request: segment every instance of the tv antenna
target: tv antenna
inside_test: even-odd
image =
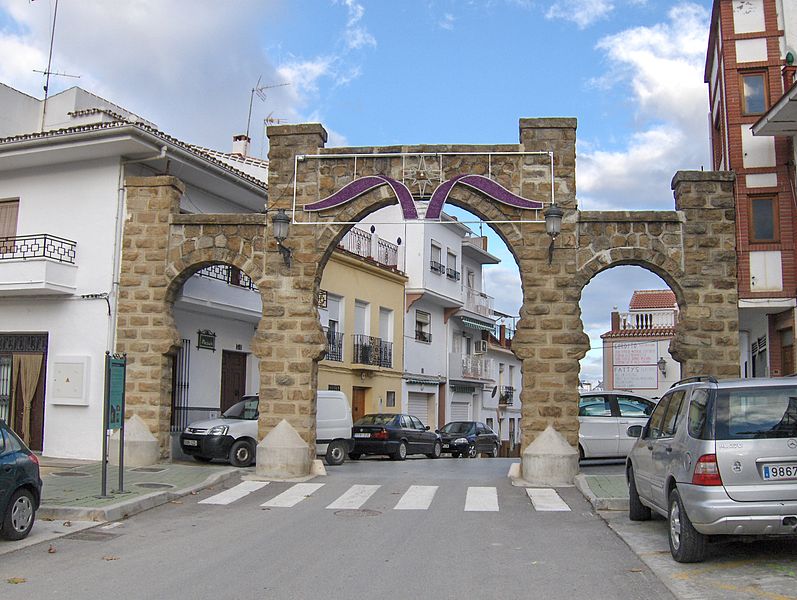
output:
[[[49,83],[51,75],[75,78],[80,78],[80,75],[74,75],[53,71],[51,69],[54,44],[54,40],[57,18],[58,0],[55,0],[53,12],[53,18],[51,26],[51,34],[49,46],[48,61],[47,66],[45,70],[32,70],[35,72],[41,73],[45,75],[45,83],[43,87],[44,95],[41,125],[42,132],[44,128],[47,102],[49,91]]]
[[[250,99],[246,132],[246,136],[249,137],[253,99],[256,94],[261,101],[266,101],[266,90],[290,85],[289,82],[277,84],[265,85],[261,85],[262,75],[258,79],[256,86],[251,89]]]
[[[264,125],[269,125],[280,124],[287,121],[287,119],[276,117],[273,116],[273,110],[264,120]]]

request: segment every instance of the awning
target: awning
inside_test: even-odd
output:
[[[426,378],[415,376],[405,376],[404,379],[407,384],[414,384],[437,385],[442,382],[441,378],[433,377]]]
[[[489,324],[485,323],[466,317],[460,317],[464,326],[470,328],[478,330],[490,331],[494,331],[495,327],[495,324]]]

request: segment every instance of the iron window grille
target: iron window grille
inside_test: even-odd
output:
[[[439,274],[443,274],[446,272],[446,268],[442,263],[432,260],[430,263],[430,271]]]
[[[510,386],[502,386],[500,392],[499,403],[503,405],[508,405],[510,406],[514,404],[514,387]]]
[[[343,360],[343,346],[344,334],[328,328],[324,328],[325,337],[327,341],[326,346],[326,359],[331,361],[342,362]]]

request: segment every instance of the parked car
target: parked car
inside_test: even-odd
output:
[[[791,378],[761,378],[721,381],[709,377],[687,379],[674,385],[661,399],[646,425],[630,427],[629,434],[639,437],[626,462],[626,475],[629,491],[629,518],[636,521],[650,519],[652,510],[669,519],[669,544],[673,558],[679,562],[699,562],[705,558],[709,536],[726,535],[756,536],[763,535],[797,536],[797,382]]]
[[[33,526],[36,512],[40,506],[42,483],[40,477],[38,457],[32,453],[17,435],[0,418],[0,536],[10,540],[17,540],[27,537]]]
[[[630,425],[645,425],[656,404],[653,400],[637,395],[619,391],[582,392],[579,403],[579,458],[597,458],[626,457],[637,439],[628,436],[627,430]]]
[[[208,462],[215,458],[228,460],[235,467],[245,467],[254,463],[258,435],[259,397],[247,396],[224,412],[221,418],[191,423],[180,435],[180,442],[183,452],[200,462]],[[327,464],[338,465],[344,462],[347,454],[353,447],[353,441],[350,436],[352,424],[351,409],[346,395],[339,391],[318,391],[317,396],[316,437],[316,455],[325,457]]]
[[[481,452],[497,458],[500,445],[498,435],[483,423],[474,421],[456,421],[445,424],[439,431],[442,443],[442,452],[450,453],[453,457],[466,456],[474,458]]]
[[[349,454],[350,459],[357,460],[363,455],[387,455],[396,460],[404,460],[409,454],[425,454],[430,458],[439,458],[442,452],[442,442],[438,433],[430,431],[430,426],[424,426],[417,417],[406,414],[381,414],[368,414],[357,420],[352,426],[352,437],[354,441],[354,448]]]

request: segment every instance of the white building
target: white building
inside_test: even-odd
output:
[[[255,158],[200,149],[160,132],[155,125],[116,105],[79,88],[72,88],[42,101],[0,84],[0,415],[36,449],[48,456],[99,459],[101,454],[105,353],[115,348],[118,288],[125,208],[125,177],[174,173],[185,185],[182,212],[262,212],[266,198],[266,163]],[[188,280],[173,312],[185,343],[175,359],[183,368],[177,369],[175,406],[218,408],[228,402],[219,392],[226,384],[232,396],[258,391],[257,371],[247,351],[261,311],[259,294],[249,289],[247,277],[225,266],[214,265]],[[199,331],[212,332],[216,351],[197,348]]]

